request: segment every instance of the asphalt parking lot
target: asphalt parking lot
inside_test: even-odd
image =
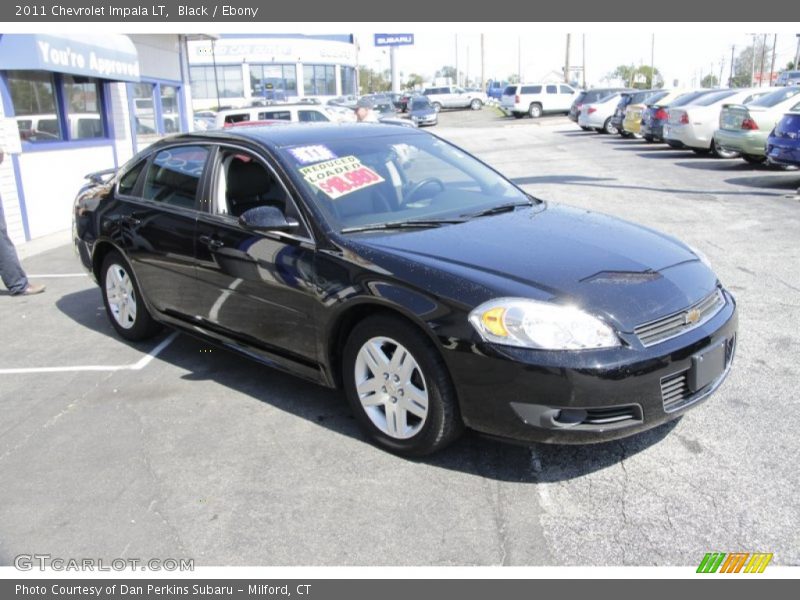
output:
[[[70,246],[61,246],[25,259],[26,270],[49,285],[46,294],[23,298],[0,297],[0,565],[10,565],[17,554],[48,553],[58,557],[191,558],[201,565],[697,565],[707,551],[773,552],[773,564],[800,565],[800,482],[795,461],[800,452],[798,397],[800,338],[800,202],[789,197],[800,184],[800,173],[699,156],[659,145],[584,132],[563,117],[511,120],[490,109],[444,113],[432,131],[466,148],[539,197],[619,216],[676,235],[707,254],[724,284],[736,295],[740,310],[738,349],[731,375],[716,395],[680,420],[627,440],[591,446],[511,446],[469,435],[440,454],[419,462],[397,458],[366,443],[340,394],[284,375],[184,336],[168,333],[146,344],[128,344],[115,335],[105,315],[99,290],[82,272]]]

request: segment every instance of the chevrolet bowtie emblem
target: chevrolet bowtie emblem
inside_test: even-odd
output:
[[[701,315],[700,311],[697,309],[690,309],[685,316],[685,325],[691,325],[697,323],[700,319]]]

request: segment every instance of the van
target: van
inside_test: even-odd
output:
[[[355,114],[350,109],[344,109],[345,113],[333,107],[305,103],[297,104],[274,104],[266,106],[250,107],[238,109],[231,109],[220,111],[215,115],[215,128],[221,128],[237,123],[248,121],[260,121],[279,120],[291,122],[332,122],[355,121]]]
[[[537,118],[546,113],[568,113],[576,94],[577,90],[564,83],[525,83],[521,84],[513,84],[506,87],[501,98],[501,108],[508,114],[520,119],[526,114],[533,118]]]

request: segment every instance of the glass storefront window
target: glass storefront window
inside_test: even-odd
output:
[[[155,142],[160,137],[156,124],[156,116],[154,100],[154,84],[146,83],[133,84],[134,125],[137,144],[138,149]]]
[[[240,65],[227,65],[223,66],[217,65],[217,78],[215,79],[213,66],[190,66],[190,75],[193,97],[207,99],[239,97],[244,97],[242,69]]]
[[[7,79],[21,140],[31,142],[51,142],[65,139],[59,121],[54,78],[52,74],[38,71],[9,71]]]
[[[160,84],[161,102],[161,109],[164,133],[172,133],[180,131],[181,127],[178,97],[178,88],[175,86]]]
[[[266,100],[286,101],[291,96],[297,96],[296,70],[295,65],[288,64],[284,65],[277,64],[272,65],[250,64],[250,86],[252,98],[262,98]]]
[[[70,139],[86,139],[101,138],[105,136],[101,110],[101,103],[100,86],[97,80],[85,77],[64,75],[63,80],[63,87],[66,104]]]
[[[304,93],[306,96],[313,95],[336,95],[335,67],[332,65],[304,65]]]
[[[355,67],[340,66],[340,73],[341,95],[345,96],[352,95],[356,95],[355,76]]]

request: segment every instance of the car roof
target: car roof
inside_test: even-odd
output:
[[[203,132],[187,133],[165,138],[157,145],[167,144],[177,140],[186,141],[197,141],[201,140],[212,141],[234,141],[238,139],[255,142],[270,148],[279,148],[307,144],[317,144],[342,140],[377,138],[389,136],[418,135],[427,135],[414,129],[387,124],[357,123],[294,123],[278,127],[273,126],[232,128]]]

